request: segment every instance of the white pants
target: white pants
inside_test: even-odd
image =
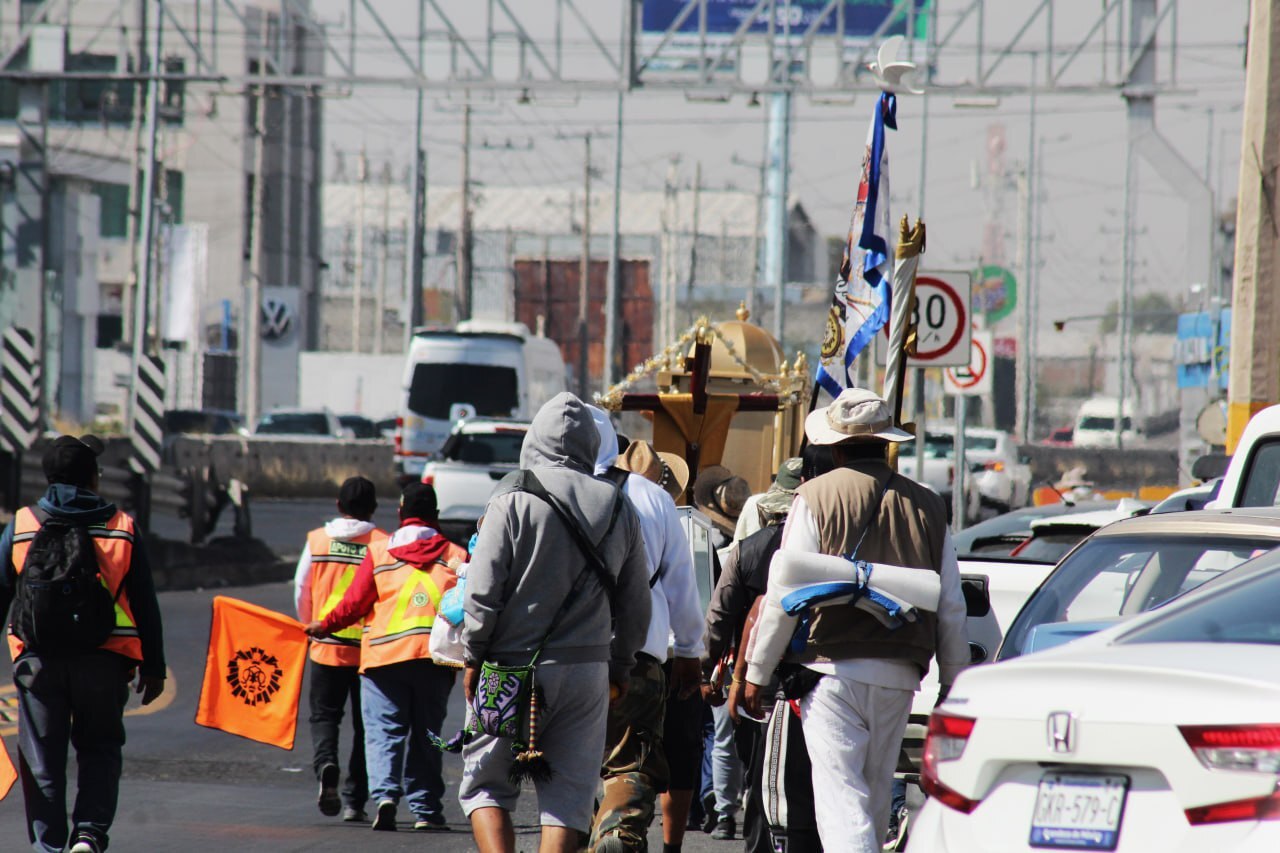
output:
[[[712,706],[714,726],[714,746],[711,757],[713,788],[717,818],[732,817],[738,812],[743,780],[743,764],[738,755],[734,736],[735,726],[729,714],[727,705]]]
[[[893,776],[913,696],[911,691],[880,687],[827,674],[800,703],[802,727],[811,761],[816,823],[825,853],[879,853],[888,827]]]

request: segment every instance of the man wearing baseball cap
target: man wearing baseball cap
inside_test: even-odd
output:
[[[893,775],[912,700],[932,659],[937,658],[942,697],[969,658],[965,626],[966,610],[943,501],[929,489],[892,471],[887,460],[887,446],[913,437],[895,426],[889,406],[873,392],[853,387],[806,418],[806,436],[811,444],[831,447],[836,469],[799,486],[785,526],[781,549],[847,557],[902,566],[940,574],[941,596],[936,613],[921,611],[917,620],[891,628],[853,603],[815,608],[803,652],[789,652],[787,659],[803,665],[811,678],[799,701],[802,728],[810,754],[825,757],[811,766],[818,832],[825,851],[879,851],[888,825]],[[763,692],[779,662],[760,651],[775,646],[769,639],[787,630],[783,613],[771,593],[762,608],[748,662],[743,704],[750,715],[758,716]]]
[[[117,806],[125,731],[123,719],[128,683],[138,671],[136,689],[146,706],[163,693],[166,673],[160,611],[143,542],[133,519],[99,496],[99,456],[105,448],[96,436],[62,436],[53,441],[41,459],[49,488],[36,505],[20,509],[0,537],[0,613],[10,616],[9,642],[18,701],[20,769],[30,843],[36,851],[98,853],[106,849]],[[97,626],[92,639],[62,624],[50,610],[42,607],[34,586],[18,582],[27,570],[41,577],[89,578],[87,586],[68,580],[63,586],[76,588],[75,622]],[[68,741],[75,745],[79,784],[69,827],[65,800]],[[91,563],[85,564],[86,542],[92,545]]]

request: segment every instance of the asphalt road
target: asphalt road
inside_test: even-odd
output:
[[[170,676],[167,695],[147,709],[130,707],[120,807],[111,838],[113,851],[181,851],[185,853],[224,853],[233,848],[239,851],[334,851],[469,850],[474,848],[455,795],[461,771],[461,757],[446,756],[446,814],[454,833],[372,833],[366,825],[346,824],[317,812],[304,698],[296,746],[290,752],[196,725],[194,719],[206,653],[213,591],[161,593]],[[0,852],[27,849],[20,786],[0,803]],[[218,594],[236,597],[282,612],[292,613],[292,589],[287,583],[218,590]],[[0,666],[0,731],[15,762],[13,691],[7,654]],[[538,834],[531,790],[516,813],[519,849],[536,850]],[[689,833],[686,850],[740,850],[740,842],[714,842],[701,833]],[[317,514],[304,521],[306,507],[276,506],[280,519],[313,525]],[[457,686],[451,699],[447,732],[462,719],[461,689]],[[661,849],[660,829],[655,821],[650,847]],[[281,528],[278,536],[283,542],[292,531]]]

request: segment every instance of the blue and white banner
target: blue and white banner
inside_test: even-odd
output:
[[[1177,372],[1177,384],[1179,388],[1200,388],[1215,387],[1219,390],[1226,389],[1228,385],[1232,309],[1226,308],[1219,311],[1216,318],[1212,312],[1179,314],[1174,355]]]
[[[834,397],[852,384],[851,367],[856,357],[866,349],[886,323],[890,314],[895,229],[891,228],[889,166],[885,129],[896,129],[896,96],[883,92],[877,102],[863,154],[861,174],[849,234],[822,345],[815,382]]]

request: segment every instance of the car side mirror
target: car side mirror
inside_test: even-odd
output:
[[[987,575],[961,575],[962,592],[966,605],[966,615],[971,618],[983,618],[991,611]]]
[[[983,663],[988,659],[989,655],[988,651],[985,646],[979,643],[970,641],[968,645],[970,650],[970,664],[979,664]]]

